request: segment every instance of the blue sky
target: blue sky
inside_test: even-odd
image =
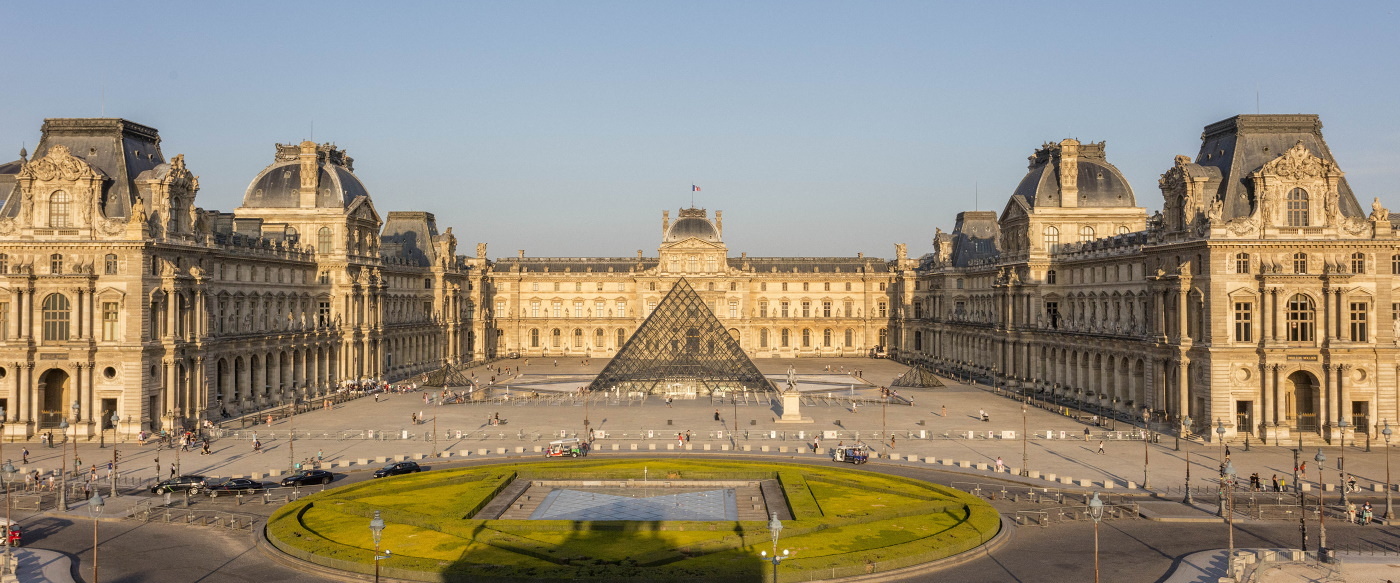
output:
[[[702,187],[695,205],[725,211],[725,239],[734,255],[893,256],[893,243],[909,243],[911,254],[927,253],[935,226],[949,230],[958,210],[1002,208],[1038,144],[1067,137],[1107,142],[1108,157],[1129,178],[1141,207],[1161,208],[1156,180],[1178,154],[1196,155],[1202,126],[1242,112],[1266,112],[1321,114],[1326,138],[1365,208],[1373,195],[1399,209],[1400,97],[1400,19],[1391,3],[1241,2],[968,3],[914,2],[612,2],[328,3],[29,3],[9,3],[0,52],[9,57],[0,117],[0,158],[12,159],[23,142],[34,146],[44,117],[120,116],[160,129],[167,158],[181,152],[201,179],[200,206],[228,211],[238,206],[249,181],[272,160],[274,143],[313,138],[347,148],[380,210],[428,210],[457,234],[464,249],[486,241],[491,256],[593,256],[656,253],[662,210],[690,206],[692,182]]]

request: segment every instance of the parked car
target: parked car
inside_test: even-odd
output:
[[[334,479],[334,475],[330,472],[325,470],[302,470],[296,472],[280,481],[280,486],[294,486],[318,484],[328,484]]]
[[[234,478],[230,479],[207,480],[203,491],[210,497],[217,497],[221,495],[235,495],[239,493],[247,493],[260,491],[264,489],[264,485],[260,482],[255,481],[243,478]]]
[[[184,475],[159,482],[150,489],[153,494],[158,494],[170,492],[181,492],[188,491],[192,493],[198,493],[204,488],[206,481],[206,477],[201,475]]]
[[[374,472],[373,477],[378,478],[389,476],[419,472],[423,471],[417,462],[409,461],[401,461],[392,463]]]

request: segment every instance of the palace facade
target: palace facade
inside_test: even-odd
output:
[[[109,428],[126,433],[173,428],[326,394],[341,379],[400,377],[471,359],[473,351],[472,308],[484,259],[457,257],[451,228],[439,234],[432,214],[419,212],[379,214],[344,151],[325,144],[277,145],[273,162],[251,181],[241,207],[228,214],[196,207],[199,182],[180,156],[164,158],[157,130],[121,119],[48,119],[34,154],[0,166],[0,397],[6,435],[23,438],[66,421],[75,435],[90,436]]]
[[[977,370],[1010,387],[1102,404],[1138,419],[1144,414],[1180,424],[1213,440],[1221,425],[1230,439],[1246,431],[1271,443],[1321,437],[1329,440],[1378,430],[1383,421],[1397,422],[1397,382],[1400,372],[1400,247],[1395,228],[1399,219],[1376,199],[1368,211],[1360,205],[1323,138],[1319,118],[1311,115],[1240,115],[1205,127],[1197,157],[1179,156],[1159,180],[1163,209],[1149,216],[1122,175],[1107,160],[1104,145],[1067,140],[1042,146],[1030,158],[1029,170],[1001,212],[962,212],[951,233],[936,233],[933,252],[919,260],[911,286],[901,286],[892,341],[904,359]]]

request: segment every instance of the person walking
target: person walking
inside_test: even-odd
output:
[[[717,408],[714,412],[714,419],[715,421],[719,421],[721,420],[720,416],[720,412]]]
[[[1000,472],[1004,471],[1004,461],[999,455],[996,459],[995,468],[996,466],[996,471],[1000,473]]]
[[[27,465],[29,462],[29,457],[30,453],[26,446],[25,448],[22,449],[22,463]]]
[[[946,418],[946,405],[942,405],[941,408],[940,413],[940,417]]]
[[[1102,439],[1098,444],[1098,448],[1097,453],[1101,455],[1105,454],[1105,443]]]
[[[1281,492],[1279,480],[1277,474],[1273,474],[1271,477],[1272,487],[1272,491],[1277,492]]]
[[[255,453],[261,453],[262,449],[262,445],[260,441],[256,437],[253,441],[253,449]]]
[[[1083,431],[1084,442],[1088,442],[1090,440],[1091,430],[1086,426]]]

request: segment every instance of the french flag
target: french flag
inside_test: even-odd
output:
[[[701,191],[701,188],[695,185],[692,185],[692,190],[693,192],[697,192]]]

